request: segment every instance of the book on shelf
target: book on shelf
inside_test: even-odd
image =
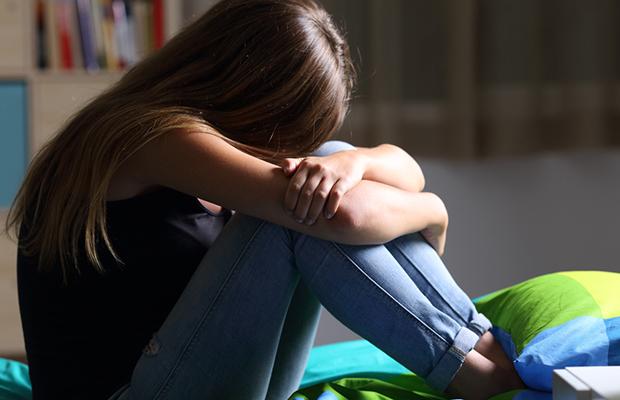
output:
[[[45,45],[46,41],[45,30],[45,18],[46,18],[44,10],[43,3],[41,0],[37,0],[36,5],[36,16],[35,31],[37,48],[36,51],[37,57],[36,61],[37,63],[37,67],[41,69],[47,68],[49,59],[48,50],[47,46]]]
[[[96,51],[97,51],[95,38],[93,13],[91,9],[91,0],[76,0],[78,20],[79,29],[81,41],[81,48],[83,56],[84,66],[85,70],[98,70],[99,68]]]
[[[37,0],[35,9],[36,45],[36,60],[38,69],[95,71],[104,70],[121,70],[129,67],[151,52],[163,46],[165,39],[165,13],[164,0]]]

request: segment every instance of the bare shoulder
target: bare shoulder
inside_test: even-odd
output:
[[[107,200],[123,200],[156,190],[162,186],[160,183],[152,181],[149,177],[153,171],[158,169],[163,163],[170,164],[176,157],[193,157],[196,152],[200,152],[203,163],[207,152],[203,151],[205,147],[214,149],[226,143],[217,136],[201,133],[195,133],[179,130],[151,140],[120,166],[113,176],[110,182],[107,196]],[[209,201],[199,198],[203,205],[213,211],[220,211],[221,207]]]
[[[233,209],[245,205],[244,195],[258,190],[266,184],[279,187],[283,186],[285,178],[279,167],[240,151],[218,135],[208,133],[177,130],[151,140],[144,145],[121,166],[115,173],[110,184],[108,195],[109,200],[129,198],[163,186],[172,188],[197,197],[208,209],[217,210],[219,205]]]
[[[133,177],[135,176],[131,163],[127,162],[120,166],[118,170],[114,173],[109,184],[106,199],[108,201],[124,200],[144,194],[157,189],[158,185],[149,185],[142,183]]]

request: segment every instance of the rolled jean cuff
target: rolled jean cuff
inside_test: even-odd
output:
[[[492,324],[489,320],[485,315],[481,313],[477,313],[472,320],[468,323],[467,328],[480,336],[481,336],[486,332],[492,328]]]
[[[450,348],[444,354],[428,376],[426,378],[426,382],[434,388],[442,392],[446,390],[447,387],[454,377],[462,365],[467,355],[475,346],[479,339],[479,335],[466,327],[462,327],[457,334]]]

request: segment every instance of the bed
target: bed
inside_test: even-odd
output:
[[[512,360],[517,371],[530,390],[516,391],[495,396],[492,400],[523,400],[552,399],[552,391],[554,371],[573,367],[620,366],[620,274],[600,271],[569,271],[543,275],[475,299],[476,307],[493,322],[493,333]],[[447,399],[427,386],[424,381],[367,341],[358,340],[317,347],[313,349],[299,390],[291,396],[289,400],[386,400]],[[30,385],[27,366],[19,362],[0,359],[0,400],[30,400]],[[610,369],[606,372],[613,374],[619,369]],[[620,374],[614,384],[620,385]]]

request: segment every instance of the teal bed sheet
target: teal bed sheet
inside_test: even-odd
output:
[[[0,400],[31,400],[31,388],[30,379],[28,373],[28,367],[21,363],[12,360],[0,359]]]

